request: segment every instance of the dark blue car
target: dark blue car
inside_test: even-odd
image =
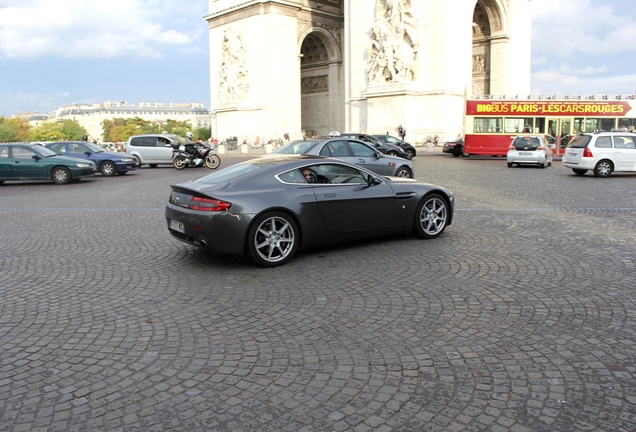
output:
[[[94,162],[97,166],[97,170],[104,176],[112,176],[116,174],[124,175],[129,171],[137,169],[136,160],[132,157],[124,153],[106,151],[99,145],[84,141],[73,141],[69,142],[57,142],[44,144],[46,147],[59,154],[65,156],[86,159]]]

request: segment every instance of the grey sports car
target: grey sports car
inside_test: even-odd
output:
[[[272,267],[287,263],[297,250],[395,233],[410,232],[421,238],[436,238],[452,223],[454,208],[454,194],[445,188],[405,178],[383,177],[365,169],[335,158],[300,155],[271,155],[236,164],[191,181],[171,186],[171,191],[165,212],[169,233],[183,242],[218,252],[241,255],[246,254],[258,265]]]
[[[412,163],[404,158],[385,154],[368,144],[353,138],[337,137],[336,138],[303,140],[294,141],[279,149],[274,153],[279,154],[294,154],[317,155],[335,157],[357,165],[362,166],[369,170],[381,175],[414,178]]]

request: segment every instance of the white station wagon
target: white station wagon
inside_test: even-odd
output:
[[[576,175],[583,175],[591,169],[596,177],[608,177],[614,172],[636,172],[636,134],[629,132],[600,132],[598,133],[583,133],[576,136],[566,147],[562,160],[562,165],[573,170]]]

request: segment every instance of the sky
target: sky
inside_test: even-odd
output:
[[[102,103],[107,101],[150,102],[202,102],[206,108],[210,108],[208,27],[203,17],[208,14],[208,0],[40,0],[0,0],[0,117],[30,112],[47,112],[71,103]],[[532,65],[531,94],[636,94],[636,11],[633,0],[532,0],[533,13],[531,61]]]

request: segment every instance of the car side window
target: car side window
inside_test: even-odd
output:
[[[307,182],[305,178],[302,174],[300,170],[295,169],[278,175],[279,180],[283,181],[283,182],[287,183],[306,184]]]
[[[84,153],[85,149],[79,144],[69,144],[69,152],[73,154],[80,154]]]
[[[37,154],[31,150],[27,148],[21,147],[13,147],[13,158],[15,159],[19,159],[32,158],[32,157]]]
[[[635,145],[633,137],[629,136],[615,136],[614,139],[614,147],[617,149],[636,149],[636,145]]]
[[[612,148],[611,137],[607,136],[602,136],[597,138],[595,145],[596,148]]]
[[[56,143],[58,144],[54,144],[49,147],[51,150],[59,154],[64,154],[66,153],[65,144],[61,143]]]
[[[349,156],[349,151],[347,147],[347,142],[345,141],[340,140],[336,141],[331,141],[330,143],[333,149],[332,151],[331,149],[332,156],[337,157],[344,157]]]
[[[9,155],[8,156],[8,151],[9,147],[7,146],[3,147],[0,147],[0,159],[8,159]]]
[[[353,142],[349,142],[349,145],[351,149],[353,155],[359,157],[371,157],[375,156],[375,151],[371,148],[368,146],[361,143]]]

